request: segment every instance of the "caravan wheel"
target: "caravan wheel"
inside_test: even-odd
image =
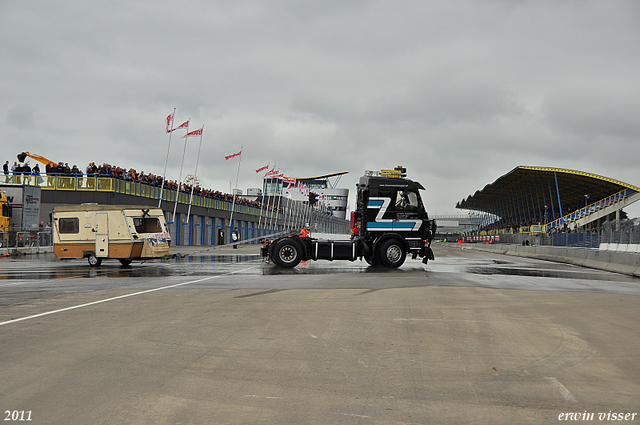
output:
[[[101,265],[102,261],[102,259],[95,256],[96,255],[92,253],[87,257],[89,265],[92,267],[98,267]]]

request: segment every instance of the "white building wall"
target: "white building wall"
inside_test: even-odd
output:
[[[313,188],[313,192],[319,195],[322,195],[325,201],[326,207],[332,211],[334,216],[341,219],[346,219],[346,211],[348,203],[349,189],[341,188],[332,189],[326,188]],[[302,195],[297,187],[290,188],[292,189],[283,188],[283,195],[288,198],[298,201],[308,201],[308,196]]]

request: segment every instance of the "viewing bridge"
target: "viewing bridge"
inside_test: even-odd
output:
[[[81,175],[72,175],[44,174],[40,176],[28,175],[15,175],[9,176],[7,183],[38,186],[42,189],[40,217],[46,223],[54,207],[58,205],[78,205],[84,203],[93,203],[111,205],[136,205],[156,207],[160,206],[165,214],[174,245],[218,245],[232,242],[232,230],[238,230],[241,240],[255,240],[261,237],[301,227],[308,224],[313,231],[331,233],[349,233],[349,222],[329,215],[318,208],[309,207],[306,203],[290,200],[284,197],[273,196],[256,199],[263,207],[248,205],[242,196],[237,196],[235,204],[231,199],[231,195],[224,195],[227,199],[221,199],[169,188],[112,177]]]

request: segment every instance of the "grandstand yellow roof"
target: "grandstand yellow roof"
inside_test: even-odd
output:
[[[558,201],[558,192],[563,209],[570,206],[581,207],[585,205],[585,195],[588,195],[588,205],[624,190],[630,189],[640,193],[640,188],[614,179],[587,172],[561,168],[530,166],[518,166],[492,183],[457,203],[456,208],[481,211],[499,215],[506,209],[519,207],[524,211],[543,211],[546,204],[550,210],[553,204],[557,209]]]

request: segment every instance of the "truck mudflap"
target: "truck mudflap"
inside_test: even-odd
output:
[[[435,256],[432,249],[431,248],[427,246],[428,247],[424,247],[424,255],[422,261],[425,264],[427,264],[429,260],[435,260]]]

